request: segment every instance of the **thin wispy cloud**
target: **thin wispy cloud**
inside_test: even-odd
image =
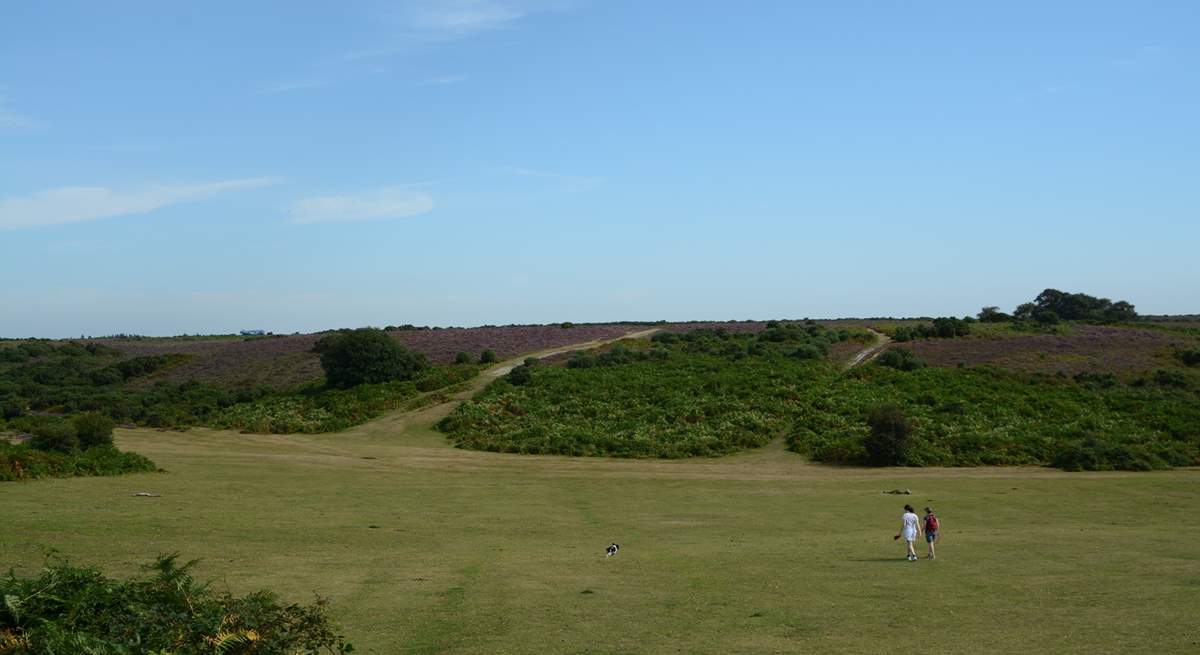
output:
[[[150,186],[136,189],[113,190],[105,187],[61,187],[44,190],[28,195],[0,199],[0,228],[20,228],[64,224],[122,216],[148,213],[169,206],[194,201],[232,191],[264,187],[282,182],[278,177],[256,177],[203,183]]]
[[[500,172],[521,177],[532,178],[550,181],[560,186],[564,191],[575,192],[587,191],[603,184],[604,178],[596,176],[585,176],[564,174],[555,172],[538,170],[523,167],[505,166],[499,168]]]
[[[412,15],[413,25],[419,31],[428,35],[449,37],[462,36],[505,27],[522,18],[532,9],[536,9],[536,3],[526,3],[498,0],[443,0],[425,3],[414,8]]]
[[[392,36],[392,42],[345,53],[339,59],[344,62],[353,62],[394,56],[424,45],[466,38],[483,33],[512,27],[533,15],[572,9],[580,3],[575,0],[425,0],[410,6],[399,14]]]
[[[428,213],[434,209],[434,199],[428,192],[407,186],[393,186],[356,194],[345,194],[304,198],[294,203],[289,211],[295,223],[303,224],[381,220],[406,218]]]

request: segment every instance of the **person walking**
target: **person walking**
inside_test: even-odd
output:
[[[918,559],[914,548],[914,544],[920,532],[920,525],[919,518],[911,505],[907,504],[904,507],[905,511],[902,517],[902,527],[901,532],[897,537],[902,537],[905,541],[907,549],[907,557],[908,561],[915,561]]]
[[[928,550],[927,557],[929,560],[935,559],[935,545],[939,538],[940,522],[930,506],[924,508],[925,513],[924,522],[924,532]]]

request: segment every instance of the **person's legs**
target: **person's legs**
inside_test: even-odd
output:
[[[928,550],[928,554],[927,555],[929,559],[935,559],[935,552],[936,534],[927,534],[926,538]]]
[[[908,559],[912,560],[917,558],[915,551],[914,544],[914,540],[906,540],[907,547],[908,551]]]

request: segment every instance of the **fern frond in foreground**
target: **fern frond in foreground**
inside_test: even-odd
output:
[[[159,558],[143,575],[124,580],[110,579],[94,568],[73,566],[62,560],[50,560],[38,577],[20,578],[11,572],[0,581],[0,652],[45,655],[64,653],[89,653],[99,655],[134,653],[169,653],[173,655],[226,654],[292,655],[343,654],[354,650],[326,616],[326,602],[319,598],[312,605],[282,604],[272,593],[263,591],[238,598],[227,592],[215,592],[193,578],[189,570],[194,563],[178,564],[176,554]]]

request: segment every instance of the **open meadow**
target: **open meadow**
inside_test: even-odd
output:
[[[727,457],[664,461],[528,456],[458,450],[430,428],[449,405],[387,416],[341,433],[303,436],[253,435],[198,429],[188,431],[118,430],[117,445],[147,455],[167,472],[100,478],[53,479],[0,485],[0,564],[31,575],[49,548],[114,575],[128,575],[163,552],[201,559],[197,575],[239,593],[268,587],[290,601],[309,601],[314,592],[330,598],[333,615],[360,653],[706,653],[881,652],[936,642],[946,652],[1196,652],[1200,639],[1193,617],[1200,609],[1200,470],[1189,469],[1144,473],[1067,473],[1046,468],[872,469],[816,465],[776,443]],[[933,505],[944,522],[938,560],[909,563],[893,538],[905,502]],[[622,544],[619,556],[605,561],[602,548],[612,540]],[[911,496],[882,494],[891,489],[911,489]],[[130,495],[142,491],[162,494],[157,499]]]

